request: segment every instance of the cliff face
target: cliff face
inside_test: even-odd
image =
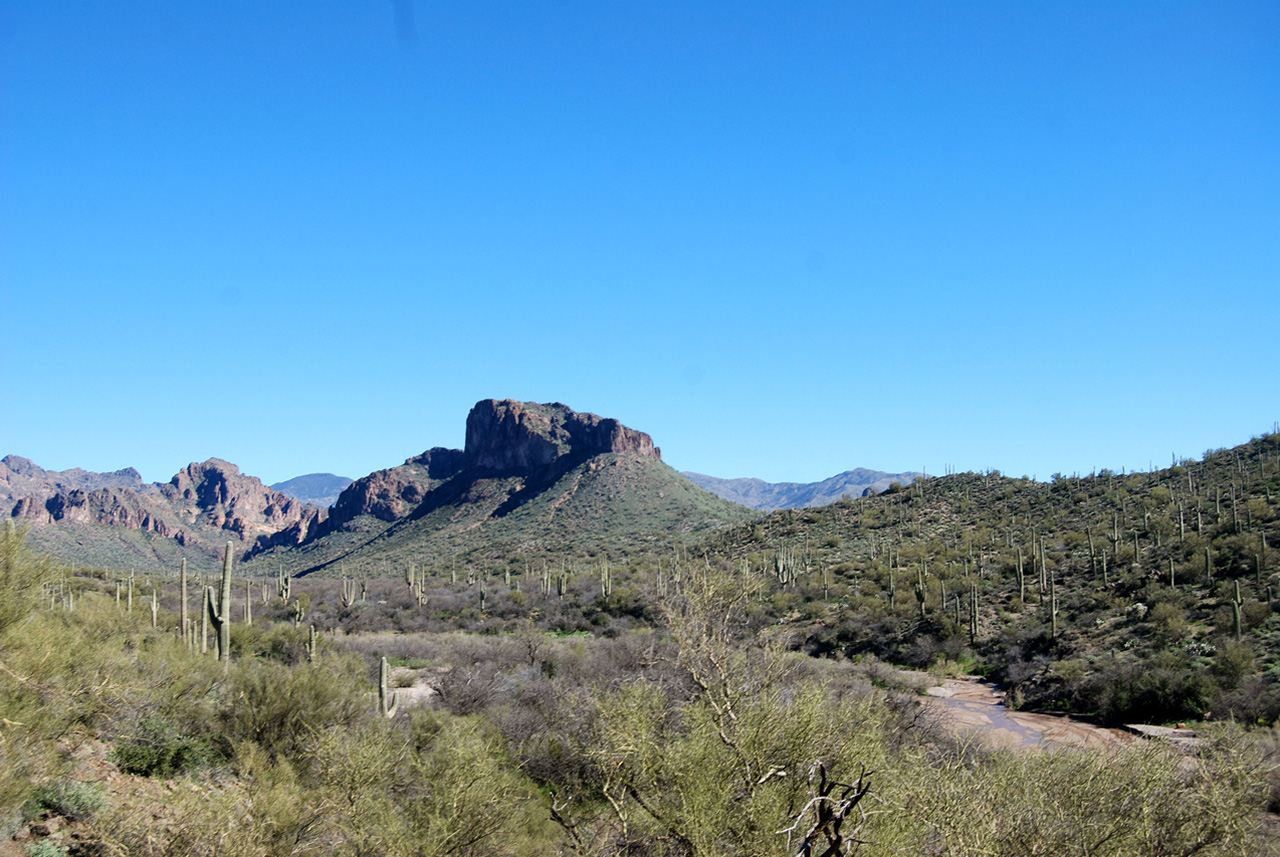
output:
[[[389,523],[451,503],[468,504],[468,497],[501,494],[496,505],[505,511],[527,502],[566,471],[596,455],[611,453],[661,460],[650,436],[624,426],[617,420],[576,412],[562,404],[523,403],[512,400],[483,400],[474,406],[467,417],[465,450],[433,448],[396,466],[358,479],[343,490],[330,510],[317,509],[240,472],[236,465],[214,458],[182,468],[167,484],[145,484],[134,468],[104,474],[80,470],[46,471],[24,458],[9,456],[0,461],[0,516],[22,519],[38,527],[64,522],[131,529],[153,533],[187,547],[213,551],[233,532],[248,546],[247,557],[272,548],[301,545],[317,539],[365,515]],[[508,487],[492,487],[504,478]]]
[[[252,541],[294,526],[307,533],[323,515],[321,511],[267,487],[254,477],[243,475],[235,465],[218,459],[188,465],[164,485],[144,484],[134,468],[103,474],[77,469],[61,472],[44,470],[28,460],[8,455],[0,464],[0,513],[39,526],[64,522],[116,527],[154,533],[184,545],[206,542],[212,546],[225,539],[225,532],[234,532],[244,541]]]
[[[271,535],[308,517],[313,517],[317,511],[292,497],[269,488],[255,477],[243,475],[236,465],[214,458],[204,462],[190,464],[159,489],[161,493],[188,523],[199,523],[208,527],[236,532],[243,540],[252,540],[264,535]]]
[[[465,458],[468,466],[500,472],[526,473],[549,465],[564,456],[588,456],[606,453],[629,453],[661,460],[661,454],[648,434],[628,428],[617,420],[588,413],[578,413],[560,403],[545,404],[523,403],[512,400],[486,400],[475,404],[467,418]]]
[[[461,451],[436,447],[408,460],[401,466],[375,472],[355,481],[341,493],[332,510],[334,520],[349,520],[360,515],[371,515],[385,521],[393,521],[421,502],[434,485],[453,476],[462,470],[465,457]]]
[[[544,404],[519,402],[512,400],[481,400],[471,410],[466,421],[465,450],[434,448],[393,468],[378,471],[355,481],[341,493],[325,520],[304,533],[307,522],[287,528],[276,537],[260,539],[250,555],[280,544],[302,544],[339,530],[361,516],[371,516],[389,524],[417,513],[428,500],[466,503],[466,495],[476,483],[492,477],[518,477],[522,490],[552,481],[556,475],[596,454],[623,453],[661,460],[660,452],[648,434],[626,427],[617,420],[576,412],[561,403]]]

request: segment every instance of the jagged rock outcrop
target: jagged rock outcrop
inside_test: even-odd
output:
[[[179,509],[185,521],[234,532],[249,542],[263,535],[270,535],[302,521],[306,507],[297,499],[269,488],[256,478],[242,474],[236,465],[212,457],[201,463],[193,463],[177,473],[168,484],[160,486],[160,493]]]
[[[245,542],[272,536],[296,526],[302,539],[324,518],[324,512],[265,486],[257,478],[241,474],[237,466],[218,459],[190,464],[164,485],[142,483],[141,476],[133,467],[107,474],[81,470],[47,471],[27,459],[10,455],[0,461],[0,513],[39,526],[62,523],[88,524],[151,532],[184,546],[213,545],[224,542],[226,532],[234,532]]]
[[[98,473],[77,468],[61,471],[45,470],[30,460],[17,455],[6,455],[0,462],[0,497],[47,496],[78,489],[87,492],[114,487],[140,491],[147,489],[139,472],[131,467],[108,473]]]
[[[401,466],[375,472],[355,481],[341,493],[332,510],[332,519],[348,520],[361,515],[371,515],[383,521],[396,520],[422,501],[432,486],[457,474],[465,466],[465,454],[461,451],[437,447],[407,460]]]
[[[525,483],[542,484],[592,456],[609,453],[631,454],[661,460],[661,453],[648,434],[628,428],[617,420],[574,411],[561,403],[543,404],[491,399],[478,402],[467,416],[465,450],[435,447],[394,467],[369,474],[345,488],[329,511],[327,520],[296,524],[273,536],[260,538],[249,556],[282,544],[302,544],[341,529],[364,515],[390,524],[420,511],[424,503],[447,487],[451,498],[466,503],[465,494],[477,480],[495,476],[520,476],[520,490],[529,490]]]
[[[468,466],[502,472],[529,472],[551,464],[557,459],[567,455],[587,456],[605,453],[629,453],[661,460],[661,454],[648,434],[628,428],[617,420],[588,413],[578,413],[560,403],[545,404],[523,403],[512,400],[485,400],[476,404],[467,417],[465,456]]]

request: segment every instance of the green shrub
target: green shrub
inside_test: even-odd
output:
[[[27,616],[38,600],[42,584],[52,578],[52,566],[46,558],[37,558],[24,545],[25,532],[15,527],[11,521],[6,521],[0,529],[0,634]]]
[[[219,755],[210,740],[184,735],[167,720],[157,717],[147,717],[139,721],[136,732],[118,742],[111,755],[112,761],[125,773],[143,776],[167,777],[204,768]]]
[[[243,661],[233,666],[219,714],[224,736],[229,742],[252,741],[273,757],[298,757],[305,751],[314,731],[333,727],[350,728],[375,705],[369,693],[374,687],[372,681],[362,682],[362,676],[351,669],[344,670],[336,660],[328,660],[322,665],[290,667],[270,662]]]
[[[81,821],[89,819],[105,806],[106,800],[102,787],[93,784],[70,781],[60,781],[55,783],[47,783],[37,787],[28,803],[26,814],[30,817],[36,817],[42,814],[58,815],[71,821]]]

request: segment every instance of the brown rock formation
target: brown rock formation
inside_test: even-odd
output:
[[[192,463],[175,475],[169,483],[160,487],[160,491],[189,523],[198,521],[206,526],[236,532],[245,540],[251,541],[261,536],[274,534],[303,520],[305,506],[296,499],[267,487],[258,478],[241,474],[237,465],[212,457],[203,463]]]
[[[87,492],[113,487],[141,491],[149,487],[144,484],[138,471],[131,467],[109,473],[98,473],[76,468],[64,471],[45,470],[28,459],[14,455],[6,455],[0,462],[0,497],[6,498],[31,497],[48,497],[78,489]]]
[[[304,538],[325,514],[262,484],[259,479],[241,474],[237,466],[218,459],[188,465],[165,485],[146,485],[133,467],[103,475],[77,468],[62,472],[44,470],[27,459],[9,455],[0,461],[0,513],[40,526],[64,522],[139,530],[174,539],[181,545],[220,544],[229,530],[249,542],[296,526]]]
[[[336,531],[362,516],[371,516],[390,524],[431,507],[423,503],[467,503],[477,480],[496,475],[521,477],[517,490],[523,494],[517,498],[502,497],[498,505],[517,503],[573,466],[593,456],[606,453],[626,453],[660,459],[660,452],[649,435],[629,428],[617,421],[588,413],[578,413],[560,403],[544,404],[519,402],[512,400],[482,400],[473,407],[466,420],[466,448],[460,451],[436,447],[395,467],[369,474],[348,486],[334,503],[327,520],[291,526],[275,536],[260,538],[249,556],[279,544],[301,544]]]
[[[465,450],[433,448],[395,467],[370,474],[348,485],[330,510],[319,510],[240,472],[236,465],[214,458],[182,468],[168,483],[147,485],[132,467],[106,474],[80,470],[46,471],[27,459],[12,455],[0,460],[0,515],[24,519],[36,526],[70,523],[134,529],[173,539],[178,545],[215,550],[231,531],[252,545],[248,557],[273,547],[302,545],[365,515],[390,523],[450,502],[466,503],[469,492],[495,477],[519,477],[493,482],[503,485],[501,497],[487,497],[500,511],[520,505],[577,464],[602,453],[622,453],[660,459],[660,452],[647,434],[626,427],[616,420],[574,411],[564,405],[485,400],[475,404],[467,418]]]
[[[468,466],[503,472],[529,472],[548,465],[566,455],[585,457],[605,453],[628,453],[661,459],[661,454],[649,435],[626,427],[617,420],[586,413],[578,413],[560,403],[545,404],[523,403],[512,400],[487,400],[476,403],[467,418],[465,454]]]
[[[462,469],[465,458],[461,451],[437,447],[407,460],[401,466],[375,472],[355,481],[343,491],[333,507],[331,518],[336,521],[346,521],[361,515],[371,515],[385,521],[394,521],[421,502],[432,487],[453,476]]]

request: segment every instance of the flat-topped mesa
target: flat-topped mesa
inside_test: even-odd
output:
[[[617,420],[588,413],[578,413],[560,403],[542,404],[490,399],[478,402],[469,413],[466,424],[465,456],[468,466],[503,472],[518,471],[528,472],[548,465],[565,455],[584,456],[606,453],[629,453],[661,460],[661,453],[648,434],[628,428]]]

